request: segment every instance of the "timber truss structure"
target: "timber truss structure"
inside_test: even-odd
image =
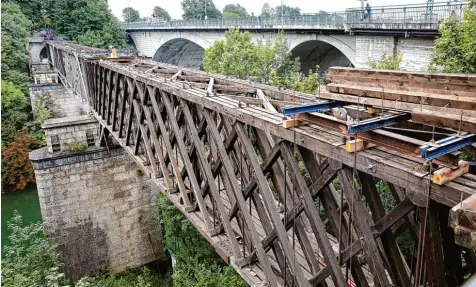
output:
[[[453,132],[443,127],[433,128],[405,118],[404,123],[387,129],[363,129],[354,134],[345,133],[346,122],[330,120],[330,114],[309,112],[288,118],[282,113],[288,107],[303,107],[322,102],[314,96],[133,57],[109,58],[99,50],[70,44],[49,43],[49,57],[62,82],[90,104],[91,111],[102,126],[102,143],[110,145],[112,139],[132,156],[164,193],[210,243],[225,262],[233,267],[251,286],[459,286],[467,275],[476,271],[476,258],[473,251],[455,244],[453,229],[447,226],[450,209],[475,193],[476,177],[468,173],[442,185],[432,183],[431,170],[440,167],[455,168],[455,153],[439,156],[429,163],[415,151],[415,147],[435,135],[442,136]],[[371,118],[373,113],[348,100],[342,107],[349,116],[356,113]],[[346,150],[346,142],[360,138],[366,144],[378,145],[371,148]],[[390,118],[403,111],[385,110]],[[331,91],[323,91],[318,95],[324,99]],[[340,73],[336,70],[331,72],[334,77]],[[410,243],[403,246],[403,237]],[[407,129],[406,137],[400,134]]]

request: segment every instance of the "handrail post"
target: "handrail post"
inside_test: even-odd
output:
[[[404,13],[403,17],[404,15],[403,20],[403,27],[404,29],[408,28],[406,26],[406,7],[403,7],[403,15]]]

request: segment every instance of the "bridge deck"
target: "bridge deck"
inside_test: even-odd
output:
[[[352,153],[345,151],[344,134],[330,122],[324,128],[321,121],[289,129],[282,127],[283,114],[275,110],[284,105],[318,101],[312,96],[206,73],[138,59],[110,59],[81,52],[81,46],[56,44],[49,46],[51,59],[62,80],[90,103],[93,113],[103,127],[101,140],[111,137],[135,159],[150,177],[216,249],[220,256],[251,284],[257,285],[265,282],[271,286],[293,285],[300,286],[345,286],[350,278],[356,286],[409,286],[415,280],[441,286],[445,272],[452,272],[459,278],[465,275],[457,268],[462,265],[461,256],[455,256],[449,265],[435,259],[450,249],[457,250],[449,234],[442,231],[447,225],[447,217],[437,218],[463,199],[475,193],[475,181],[473,176],[463,176],[443,185],[432,184],[428,172],[423,167],[424,160],[413,154],[407,154],[393,148],[388,142],[406,139],[413,144],[421,142],[418,138],[405,137],[391,131],[379,132],[387,145]],[[403,257],[395,238],[408,231],[419,246],[413,270]],[[397,205],[386,213],[376,181],[386,184]],[[454,154],[435,160],[435,166],[454,166]],[[348,113],[355,111],[355,105],[344,103]],[[332,183],[337,178],[340,184],[336,191]],[[413,122],[424,132],[424,126]]]

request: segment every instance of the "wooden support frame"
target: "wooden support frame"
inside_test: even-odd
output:
[[[299,94],[216,75],[146,61],[137,66],[125,66],[118,62],[102,61],[77,53],[77,60],[65,46],[53,44],[50,49],[55,57],[55,68],[75,91],[87,93],[94,115],[100,123],[137,162],[160,188],[219,252],[222,258],[253,284],[268,282],[271,286],[287,285],[306,286],[319,284],[342,285],[353,282],[358,286],[372,286],[371,272],[376,274],[375,281],[382,286],[398,282],[408,282],[405,267],[395,242],[397,223],[406,222],[398,227],[398,233],[407,228],[416,240],[413,200],[420,204],[428,187],[428,178],[401,166],[412,159],[401,155],[395,156],[397,164],[389,162],[383,155],[386,150],[379,147],[349,155],[341,146],[338,123],[330,129],[316,127],[315,123],[297,126],[287,130],[281,127],[282,116],[273,105],[288,101],[299,103],[312,101]],[[471,180],[465,177],[454,180],[451,185],[432,186],[431,199],[450,206],[471,194]],[[388,182],[392,193],[397,200],[397,205],[387,213],[383,212],[380,198],[376,197],[375,177]],[[352,172],[343,165],[355,161],[363,193],[369,205],[370,213],[358,199],[360,190],[354,186]],[[342,211],[342,235],[350,241],[340,243],[340,254],[329,244],[339,230],[339,215]],[[377,141],[389,136],[390,131],[375,131],[358,134],[359,139]],[[314,205],[314,200],[318,200],[323,207],[332,231],[329,235]],[[337,176],[341,183],[345,205],[339,206],[337,192],[331,183]],[[398,137],[400,148],[410,153],[419,145],[416,141],[405,144],[406,138]],[[457,267],[451,273],[456,283],[464,272],[454,256],[451,262]],[[234,93],[247,93],[251,97],[248,105],[239,105],[240,99]],[[449,238],[441,236],[445,262],[448,257]],[[298,150],[309,177],[304,177],[300,170],[302,165],[293,154]],[[441,233],[441,215],[434,214],[440,221],[429,227],[435,233]],[[345,279],[345,271],[341,266],[351,264],[351,277]],[[448,280],[430,272],[428,276],[434,280]],[[425,264],[434,266],[441,254],[434,253],[436,259]],[[218,227],[213,228],[212,217],[219,217]],[[218,188],[217,180],[223,181],[226,192]],[[213,152],[212,160],[204,150],[205,145]],[[284,209],[277,208],[285,199],[288,204]],[[290,239],[289,232],[295,232],[298,240]],[[241,170],[238,161],[242,154],[244,159]],[[430,250],[439,250],[438,244],[434,246],[427,245]],[[255,275],[248,274],[247,268],[253,269]],[[406,188],[408,198],[400,191]],[[292,191],[296,192],[297,198],[292,199]],[[295,143],[297,148],[292,150],[291,142]],[[236,235],[243,236],[242,240],[236,240]],[[319,153],[319,163],[314,153]],[[80,77],[79,71],[83,71],[84,77]],[[224,92],[214,96],[215,91]]]

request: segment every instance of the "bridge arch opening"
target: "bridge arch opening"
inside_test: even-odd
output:
[[[340,66],[347,67],[353,64],[350,60],[344,53],[334,46],[328,43],[322,41],[316,40],[310,40],[299,44],[292,49],[291,53],[293,57],[298,57],[301,64],[301,71],[306,74],[308,74],[309,70],[315,71],[317,65],[319,65],[319,70],[320,74],[326,73],[329,68],[333,66]]]
[[[48,53],[47,48],[46,46],[42,48],[40,52],[39,58],[41,62],[48,60]]]
[[[156,52],[153,58],[153,60],[170,64],[190,68],[194,68],[199,69],[205,55],[205,49],[199,45],[189,40],[181,38],[173,39],[163,44]]]

